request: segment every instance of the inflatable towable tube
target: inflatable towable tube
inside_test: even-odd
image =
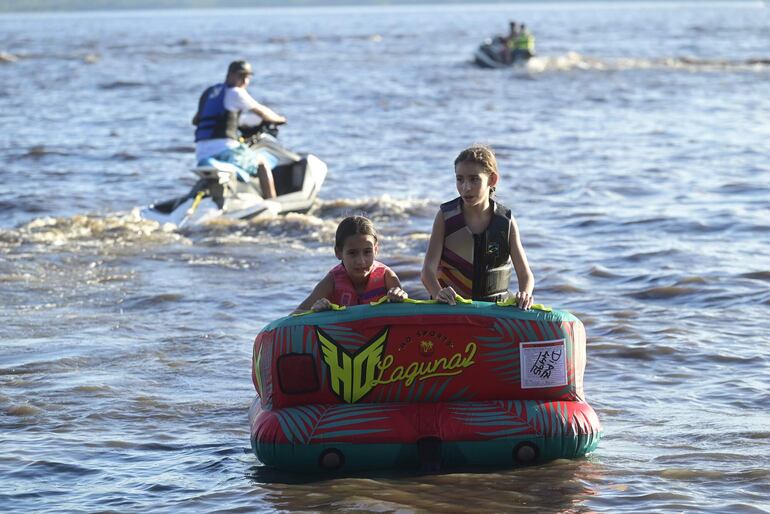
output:
[[[430,302],[370,305],[283,318],[266,326],[255,339],[251,376],[258,394],[250,410],[251,445],[260,462],[279,469],[306,472],[420,467],[511,466],[582,456],[596,448],[603,430],[595,412],[583,399],[583,376],[585,365],[585,333],[582,323],[570,313],[545,308],[528,310],[485,302],[471,302],[452,306]]]

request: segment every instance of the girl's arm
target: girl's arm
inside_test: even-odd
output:
[[[327,273],[327,275],[318,283],[310,294],[292,313],[293,314],[301,313],[310,310],[316,311],[327,310],[329,309],[331,302],[327,299],[334,293],[334,282],[331,273]]]
[[[437,277],[437,273],[443,249],[445,228],[443,215],[440,209],[435,218],[421,273],[421,280],[431,297],[443,303],[454,304],[456,303],[455,299],[456,293],[453,288],[449,287],[443,288],[439,282]]]
[[[518,306],[523,309],[528,309],[533,303],[534,276],[529,266],[525,252],[521,242],[518,227],[514,218],[512,216],[509,234],[509,245],[512,262],[517,276],[518,286],[518,291],[516,295],[518,300]]]
[[[387,295],[390,302],[401,302],[408,297],[408,294],[402,289],[400,281],[397,276],[392,270],[388,269],[386,272],[384,277],[385,281],[385,286],[387,291]]]

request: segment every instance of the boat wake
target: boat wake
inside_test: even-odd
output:
[[[64,251],[84,250],[89,247],[116,248],[136,245],[207,242],[213,238],[220,243],[254,241],[269,244],[281,241],[311,245],[332,243],[339,219],[352,215],[365,215],[376,220],[389,219],[406,219],[431,214],[438,204],[424,199],[396,199],[385,195],[359,199],[335,199],[317,202],[309,213],[261,214],[250,219],[217,218],[200,225],[186,227],[180,230],[177,226],[141,218],[138,207],[131,211],[105,214],[80,214],[58,217],[46,216],[33,219],[15,228],[0,230],[0,249],[24,246],[38,247],[43,251],[54,248]]]
[[[550,71],[566,71],[575,70],[598,71],[651,70],[670,70],[694,72],[717,72],[728,71],[737,72],[744,71],[763,72],[770,71],[770,58],[752,58],[735,60],[723,59],[704,59],[689,57],[669,57],[656,59],[634,58],[614,58],[610,59],[598,58],[583,55],[576,52],[569,52],[563,55],[553,56],[536,56],[530,59],[526,66],[526,70],[531,73],[536,73]]]
[[[136,212],[108,214],[104,216],[79,214],[68,217],[47,217],[36,218],[16,228],[0,230],[0,247],[37,246],[43,249],[71,249],[99,246],[119,247],[133,244],[137,241],[156,241],[162,243],[177,240],[182,236],[154,222],[140,219]]]

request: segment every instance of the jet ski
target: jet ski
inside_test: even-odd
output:
[[[483,68],[505,68],[517,66],[526,66],[527,62],[532,57],[520,54],[514,58],[513,62],[507,64],[504,60],[504,50],[506,44],[504,38],[498,36],[493,39],[488,37],[474,52],[474,63]]]
[[[247,219],[263,213],[278,214],[290,212],[307,212],[312,206],[327,174],[327,165],[315,155],[294,153],[280,145],[277,140],[278,130],[276,124],[263,123],[250,127],[239,127],[245,144],[266,157],[271,164],[277,196],[268,200],[262,197],[258,178],[249,174],[237,166],[211,158],[202,160],[192,171],[199,179],[186,195],[153,204],[138,210],[141,218],[175,226],[180,228],[186,225],[202,224],[217,218]]]

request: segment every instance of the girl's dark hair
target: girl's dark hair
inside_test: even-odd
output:
[[[357,235],[372,235],[376,244],[378,240],[378,235],[371,220],[363,216],[349,216],[341,221],[337,228],[335,238],[335,249],[341,251],[343,248],[345,240],[350,236]]]
[[[481,165],[486,172],[492,174],[499,174],[498,170],[497,161],[493,151],[489,146],[481,144],[474,144],[461,152],[454,161],[455,166],[462,162],[472,162]]]

